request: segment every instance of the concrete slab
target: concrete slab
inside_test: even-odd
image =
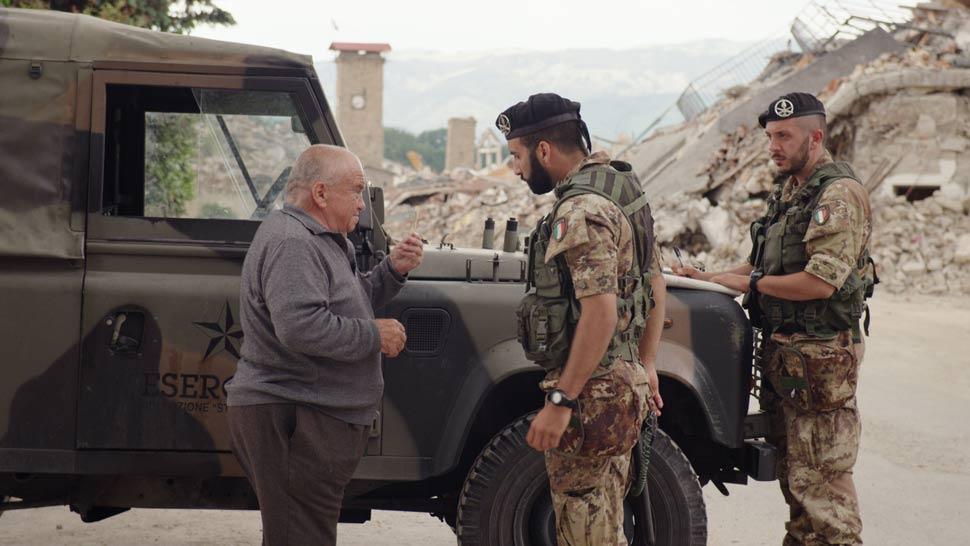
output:
[[[885,53],[903,51],[907,48],[879,27],[838,49],[820,57],[808,66],[773,85],[760,90],[752,95],[748,99],[720,117],[717,128],[723,133],[730,133],[742,124],[753,126],[757,121],[757,117],[773,99],[790,92],[800,91],[816,93],[823,89],[831,80],[842,77],[852,72],[857,65],[869,63]]]
[[[678,192],[695,193],[707,190],[708,178],[705,170],[713,154],[722,144],[724,135],[732,132],[743,124],[750,126],[756,124],[757,116],[771,100],[782,94],[795,91],[819,92],[833,79],[843,77],[852,72],[857,65],[867,63],[888,52],[902,51],[906,48],[881,29],[875,29],[837,50],[820,57],[807,67],[742,99],[727,112],[722,113],[719,120],[704,130],[689,125],[677,132],[685,137],[679,143],[671,136],[649,140],[631,151],[630,158],[644,186],[645,193],[652,199]]]

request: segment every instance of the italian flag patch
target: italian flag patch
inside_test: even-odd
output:
[[[565,237],[567,230],[568,225],[565,218],[559,218],[554,224],[552,230],[552,236],[555,241],[561,241]]]
[[[815,210],[813,214],[813,218],[816,224],[820,225],[824,225],[830,217],[830,213],[829,209],[827,205],[822,205]]]

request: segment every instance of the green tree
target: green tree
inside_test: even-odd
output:
[[[188,33],[200,25],[235,25],[235,20],[230,13],[214,5],[213,0],[52,0],[0,0],[0,4],[7,7],[18,7],[40,9],[49,9],[91,15],[116,22],[154,30],[177,33]]]
[[[198,132],[197,121],[194,117],[180,114],[155,114],[146,118],[146,133],[148,137],[146,144],[145,173],[145,216],[176,218],[185,216],[187,203],[194,198],[196,178],[195,161],[197,157],[197,142]]]
[[[401,129],[393,128],[384,128],[384,157],[390,160],[399,162],[406,165],[410,164],[406,154],[410,149],[420,154],[424,163],[438,173],[444,169],[447,133],[446,128],[425,131],[417,135]]]

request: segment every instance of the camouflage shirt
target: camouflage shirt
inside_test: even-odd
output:
[[[564,219],[564,229],[559,237],[553,236],[550,240],[545,257],[546,262],[563,253],[573,284],[576,299],[580,299],[601,294],[618,293],[619,279],[632,268],[635,259],[634,234],[633,227],[616,204],[601,196],[593,194],[582,194],[565,200],[558,209],[552,225]],[[593,164],[608,164],[611,158],[604,152],[600,151],[591,155],[566,177],[566,180],[585,166]],[[659,251],[655,242],[650,270],[650,276],[660,273]],[[618,330],[623,330],[628,326],[631,318],[628,313],[625,317],[619,317]],[[606,370],[597,369],[594,376]]]
[[[808,260],[804,270],[839,289],[854,269],[858,269],[859,258],[868,245],[871,234],[871,214],[868,193],[862,185],[848,177],[833,182],[826,187],[817,205],[804,238]],[[791,177],[782,188],[782,201],[791,201],[798,189],[795,178]],[[818,162],[817,168],[833,160],[827,151]]]

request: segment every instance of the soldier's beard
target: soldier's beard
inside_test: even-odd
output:
[[[809,161],[810,138],[805,138],[796,155],[790,158],[790,164],[788,168],[780,171],[780,174],[787,176],[795,175],[803,170]]]
[[[533,193],[538,195],[542,195],[550,192],[554,188],[554,184],[548,172],[538,161],[534,153],[530,153],[530,175],[526,182]]]

